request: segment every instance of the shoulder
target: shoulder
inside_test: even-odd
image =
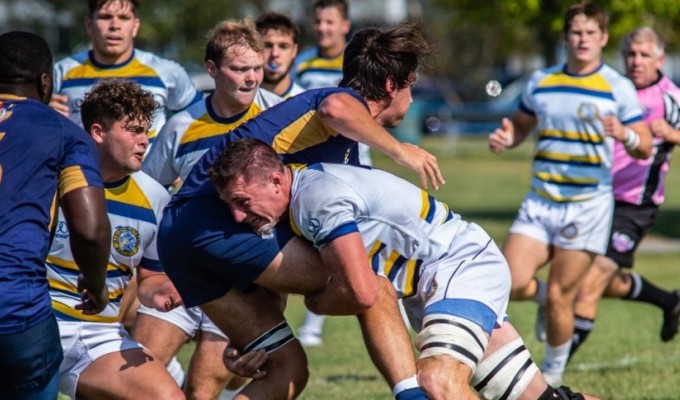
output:
[[[146,173],[142,171],[137,171],[130,176],[135,181],[149,201],[154,207],[154,209],[161,210],[170,199],[170,195],[165,187],[164,187],[158,182],[152,178]]]
[[[259,88],[254,101],[262,109],[266,109],[281,102],[285,99],[263,88]]]

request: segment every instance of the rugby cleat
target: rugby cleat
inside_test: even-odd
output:
[[[675,289],[673,293],[677,300],[675,306],[670,310],[664,311],[664,318],[662,327],[661,332],[661,337],[662,341],[667,342],[673,339],[678,332],[679,328],[680,310],[680,289]]]

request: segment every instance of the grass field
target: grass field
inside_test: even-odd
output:
[[[658,337],[663,315],[658,309],[644,304],[614,300],[603,300],[595,331],[570,363],[565,376],[565,383],[579,390],[599,395],[604,399],[680,399],[680,338],[670,343],[662,343]],[[434,194],[467,220],[476,222],[483,226],[500,245],[529,184],[531,143],[500,156],[491,155],[486,148],[485,138],[427,138],[422,145],[437,155],[447,184]],[[301,399],[393,399],[389,389],[372,365],[365,351],[355,318],[335,317],[327,320],[324,336],[325,346],[308,350],[311,379]],[[667,288],[680,287],[680,249],[661,253],[643,252],[638,256],[636,270],[651,280]],[[668,202],[664,205],[652,234],[656,236],[680,237],[680,166],[674,166],[668,181]],[[511,303],[508,313],[538,363],[542,360],[544,347],[533,338],[534,303]],[[292,297],[287,313],[291,326],[298,327],[302,320],[304,311],[300,297]],[[415,181],[415,175],[395,166],[383,157],[374,154],[375,165]],[[186,345],[179,358],[185,363],[193,347]]]

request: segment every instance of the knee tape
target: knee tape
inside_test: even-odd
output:
[[[283,321],[266,332],[246,346],[243,350],[243,354],[264,348],[268,354],[272,353],[291,341],[295,338],[289,325],[284,321]]]
[[[473,385],[484,400],[499,399],[516,400],[526,388],[538,369],[524,345],[522,339],[518,338],[502,347],[480,362],[472,378]]]
[[[474,372],[478,362],[482,357],[488,344],[488,337],[480,326],[468,320],[462,318],[444,314],[432,314],[426,316],[423,321],[423,327],[416,339],[416,346],[420,352],[420,359],[440,355],[448,355],[467,365]]]

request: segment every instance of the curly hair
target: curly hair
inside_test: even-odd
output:
[[[139,121],[150,124],[154,110],[158,109],[158,104],[155,100],[152,93],[142,89],[138,84],[132,81],[123,79],[104,79],[94,86],[86,95],[82,103],[81,114],[83,125],[86,131],[90,132],[91,126],[95,123],[101,124],[107,130],[111,129],[114,123],[126,119],[134,121]]]

